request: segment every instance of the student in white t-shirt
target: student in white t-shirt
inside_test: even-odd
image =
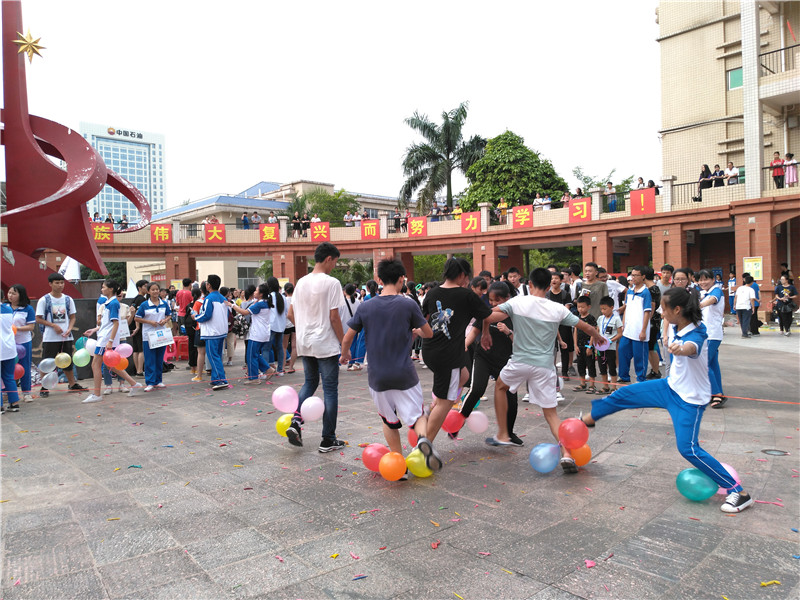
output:
[[[598,351],[598,362],[603,388],[598,388],[598,393],[610,393],[612,390],[605,378],[607,374],[612,386],[616,387],[617,381],[617,342],[622,337],[623,327],[622,321],[614,310],[614,301],[612,297],[605,296],[600,301],[601,316],[596,320],[599,333],[611,343],[605,351]]]
[[[710,386],[707,355],[707,334],[696,295],[683,288],[671,288],[664,293],[661,306],[665,320],[670,324],[671,342],[668,348],[673,357],[672,365],[667,378],[655,379],[620,388],[610,396],[593,400],[590,414],[580,416],[587,427],[594,427],[596,422],[604,417],[625,409],[664,408],[672,419],[677,447],[681,455],[695,467],[712,479],[720,487],[727,490],[728,494],[720,509],[727,513],[737,513],[751,506],[755,501],[718,461],[700,446],[699,437],[700,423],[710,396]]]
[[[719,362],[719,349],[723,336],[723,326],[725,307],[725,302],[722,289],[715,285],[714,277],[710,270],[702,269],[697,274],[698,283],[701,290],[700,297],[700,305],[703,317],[703,322],[707,329],[708,337],[709,373],[711,385],[711,408],[721,408],[726,401],[722,387],[721,372]]]
[[[743,284],[737,287],[734,299],[734,307],[735,307],[742,333],[742,338],[751,338],[750,325],[751,318],[756,314],[756,295],[755,290],[750,286],[754,281],[752,276],[744,276]]]

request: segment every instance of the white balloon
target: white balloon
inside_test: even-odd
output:
[[[467,427],[474,433],[484,433],[488,428],[488,417],[482,412],[474,410],[466,420]]]
[[[43,359],[39,364],[38,368],[40,372],[45,374],[53,372],[56,368],[55,361],[52,357],[47,359]]]
[[[97,341],[94,339],[88,339],[85,344],[85,348],[90,354],[94,355],[95,350],[97,345]]]
[[[50,372],[41,378],[42,387],[46,389],[51,389],[55,388],[58,384],[59,377],[57,372]]]
[[[311,422],[318,420],[324,415],[324,404],[323,400],[315,396],[313,396],[306,399],[301,405],[300,410],[301,415],[304,421]]]

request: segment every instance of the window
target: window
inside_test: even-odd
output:
[[[742,67],[735,69],[727,71],[727,89],[730,90],[741,88],[743,85],[743,80]]]

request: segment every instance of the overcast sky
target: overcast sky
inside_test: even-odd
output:
[[[441,113],[469,100],[465,135],[497,136],[508,128],[524,138],[527,145],[549,159],[573,189],[577,182],[570,172],[579,164],[590,174],[603,176],[616,167],[618,176],[634,175],[656,180],[661,174],[660,117],[660,66],[654,1],[572,2],[371,1],[252,1],[223,2],[170,0],[103,1],[23,0],[23,26],[47,48],[27,66],[30,112],[76,129],[81,121],[165,135],[167,207],[219,193],[237,193],[262,180],[285,183],[299,179],[327,182],[349,191],[395,196],[403,181],[401,160],[408,145],[420,139],[402,121],[418,110],[438,122]],[[460,178],[454,186],[457,192],[467,184]]]

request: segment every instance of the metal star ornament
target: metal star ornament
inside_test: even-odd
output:
[[[20,31],[16,34],[20,37],[12,42],[19,45],[18,53],[27,53],[29,61],[31,64],[34,54],[41,56],[39,50],[46,49],[38,43],[41,38],[33,39],[29,29],[26,37]]]

